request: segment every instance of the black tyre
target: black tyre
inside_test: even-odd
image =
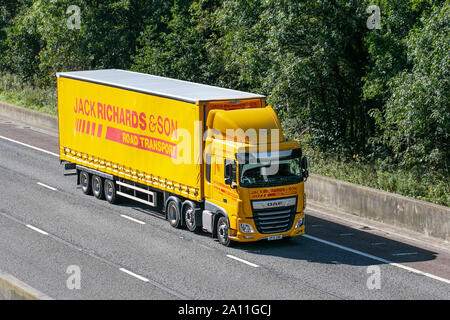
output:
[[[111,180],[107,179],[105,179],[104,184],[104,192],[105,198],[108,202],[112,204],[116,204],[118,201],[117,191],[115,182]]]
[[[181,226],[181,215],[179,206],[178,202],[174,200],[170,200],[168,204],[166,209],[167,215],[167,221],[168,219],[170,225],[175,228],[180,228]]]
[[[103,183],[103,179],[100,177],[96,175],[93,175],[92,178],[92,192],[97,199],[103,199],[104,197]]]
[[[84,194],[89,195],[93,194],[92,193],[91,180],[90,174],[84,171],[81,171],[80,174],[80,182],[81,188]]]
[[[228,236],[229,225],[228,224],[228,219],[223,216],[219,218],[217,225],[217,235],[219,242],[223,245],[227,247],[231,245],[231,241]]]
[[[198,231],[200,227],[199,223],[196,218],[195,213],[195,209],[191,202],[188,202],[183,204],[183,215],[186,226],[189,231],[194,232]]]

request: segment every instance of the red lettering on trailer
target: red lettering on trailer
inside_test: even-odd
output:
[[[106,140],[115,142],[140,149],[146,150],[151,152],[156,153],[173,158],[177,159],[176,145],[167,141],[133,133],[125,131],[112,127],[108,127],[106,133]]]
[[[88,124],[92,123],[94,119],[104,120],[113,123],[144,131],[148,130],[152,133],[154,133],[174,139],[178,138],[177,134],[178,124],[177,120],[160,114],[145,114],[145,112],[138,112],[134,110],[96,101],[91,99],[84,99],[76,97],[75,100],[74,113],[80,115],[87,117],[90,117]],[[96,128],[87,128],[85,123],[81,129],[81,123],[76,126],[77,130],[89,133]],[[87,119],[79,121],[88,121]]]
[[[98,128],[97,137],[100,138],[102,134],[102,124],[99,124]]]

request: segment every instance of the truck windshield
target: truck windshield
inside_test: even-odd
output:
[[[242,187],[252,188],[270,186],[276,186],[300,183],[303,179],[301,172],[300,158],[287,158],[246,164],[241,164],[239,172],[240,178],[239,180]]]

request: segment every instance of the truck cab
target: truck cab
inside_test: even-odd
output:
[[[271,240],[296,237],[305,233],[304,212],[305,204],[304,183],[308,176],[307,163],[297,142],[285,141],[279,120],[271,106],[263,108],[232,110],[214,110],[209,113],[206,124],[209,129],[205,143],[204,189],[205,203],[202,215],[202,225],[205,230],[217,235],[220,243],[229,245],[230,241],[247,242],[265,239]]]

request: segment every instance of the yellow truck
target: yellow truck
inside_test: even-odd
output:
[[[272,240],[295,237],[304,234],[304,214],[305,204],[304,183],[308,177],[307,162],[297,142],[285,141],[277,114],[267,105],[265,96],[190,82],[122,70],[111,69],[57,73],[60,159],[67,169],[76,169],[78,183],[84,193],[116,204],[120,198],[126,198],[154,207],[176,228],[186,227],[190,231],[204,230],[227,246],[234,241],[245,242],[267,239]]]

